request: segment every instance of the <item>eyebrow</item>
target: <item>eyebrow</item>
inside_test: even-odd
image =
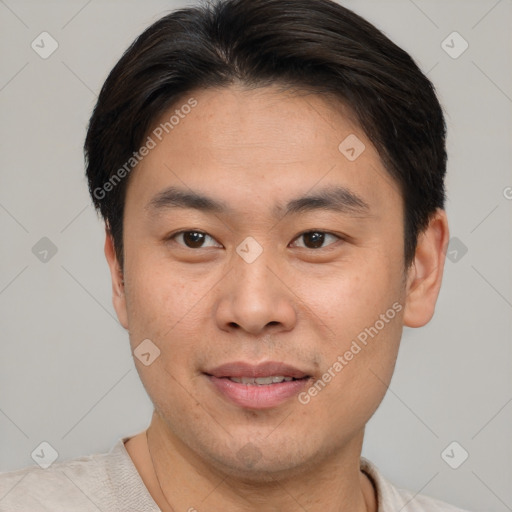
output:
[[[317,210],[329,210],[351,215],[362,215],[369,214],[370,208],[367,202],[346,187],[338,186],[330,186],[318,190],[314,193],[290,200],[285,206],[278,204],[273,207],[273,216],[279,217],[291,214],[297,214]],[[163,210],[179,208],[184,209],[194,209],[209,213],[234,215],[235,211],[226,203],[191,190],[171,186],[155,195],[147,204],[146,209],[152,214],[157,214]]]

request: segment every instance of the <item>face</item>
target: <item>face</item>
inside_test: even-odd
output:
[[[407,301],[408,283],[403,260],[403,203],[397,184],[388,176],[374,147],[346,109],[316,95],[286,93],[273,88],[250,90],[231,88],[198,91],[182,100],[185,105],[192,96],[197,103],[192,109],[184,108],[172,129],[150,132],[155,145],[132,173],[127,190],[124,221],[124,289],[113,298],[120,320],[129,331],[132,350],[148,339],[161,353],[148,367],[135,359],[143,384],[174,441],[207,462],[232,473],[258,479],[263,473],[298,470],[324,461],[334,453],[360,448],[364,426],[383,398],[395,364]],[[168,120],[180,103],[154,125]]]

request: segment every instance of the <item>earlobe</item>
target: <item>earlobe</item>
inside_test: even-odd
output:
[[[113,305],[120,323],[126,329],[128,329],[124,276],[116,254],[113,238],[107,226],[106,225],[105,234],[106,234],[104,250],[108,265],[110,270],[112,285],[112,297]]]
[[[445,210],[438,209],[434,215],[425,231],[419,235],[414,261],[408,272],[406,288],[405,310],[403,320],[405,326],[412,327],[420,327],[428,323],[434,314],[436,302],[440,291],[449,236],[449,230]]]

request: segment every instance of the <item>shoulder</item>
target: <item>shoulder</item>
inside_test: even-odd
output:
[[[154,510],[152,501],[124,447],[125,438],[118,441],[110,452],[91,455],[52,464],[47,470],[36,466],[0,474],[0,512],[61,512],[97,512],[101,510],[115,511],[120,510]],[[125,509],[126,500],[131,500],[131,504]],[[144,508],[139,508],[138,503],[144,504]]]
[[[0,511],[6,511],[13,512],[30,510],[32,512],[55,510],[81,511],[93,511],[97,512],[98,508],[94,503],[95,492],[105,480],[107,471],[105,459],[108,454],[98,454],[67,461],[56,463],[46,469],[34,466],[7,473],[0,473]]]
[[[393,510],[400,510],[403,512],[469,512],[441,501],[421,494],[417,494],[407,490],[398,488],[386,479],[374,464],[365,458],[361,458],[361,470],[365,472],[375,484],[379,503],[378,512],[387,512]]]

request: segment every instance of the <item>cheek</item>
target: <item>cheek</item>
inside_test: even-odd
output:
[[[361,419],[368,419],[380,402],[391,379],[395,364],[402,332],[403,300],[402,267],[381,254],[367,261],[360,261],[354,266],[358,271],[340,271],[333,276],[332,274],[322,282],[316,278],[310,281],[303,279],[302,298],[325,327],[323,332],[327,338],[318,348],[323,352],[324,371],[331,374],[324,374],[325,388],[321,382],[318,386],[318,400],[313,390],[320,415],[324,413],[327,404],[332,404],[336,413],[360,415]]]
[[[402,268],[390,256],[376,253],[369,259],[360,258],[356,261],[349,261],[322,275],[304,275],[297,279],[297,294],[303,303],[309,307],[328,327],[331,335],[345,339],[354,337],[363,329],[372,324],[396,302],[402,301]]]
[[[193,386],[190,382],[190,361],[194,359],[197,348],[197,332],[202,329],[205,321],[205,313],[201,306],[201,298],[205,292],[198,283],[188,281],[178,272],[169,272],[168,263],[149,258],[145,259],[141,256],[139,266],[133,261],[128,271],[131,278],[126,292],[129,323],[129,334],[132,351],[145,339],[151,340],[160,350],[159,356],[148,367],[135,360],[136,367],[145,389],[159,411],[173,403],[173,408],[168,417],[174,417],[179,422],[179,414],[185,414],[181,407],[191,399],[183,389],[192,390]]]
[[[346,436],[355,434],[366,424],[382,401],[392,377],[398,352],[402,329],[401,317],[403,309],[398,301],[392,304],[382,301],[382,308],[376,300],[371,303],[369,299],[365,302],[372,305],[362,312],[355,304],[344,305],[348,308],[339,312],[337,322],[329,325],[336,335],[333,342],[325,342],[321,350],[324,352],[322,374],[300,398],[311,417],[328,426],[330,437],[342,443]]]
[[[132,261],[127,269],[128,284],[126,292],[130,332],[134,337],[153,338],[160,341],[177,339],[171,334],[175,330],[180,330],[180,338],[187,335],[187,326],[197,326],[204,321],[204,314],[201,301],[208,289],[208,281],[199,276],[187,276],[177,269],[171,269],[168,261],[148,255],[144,255],[143,251],[139,251],[136,259]]]

